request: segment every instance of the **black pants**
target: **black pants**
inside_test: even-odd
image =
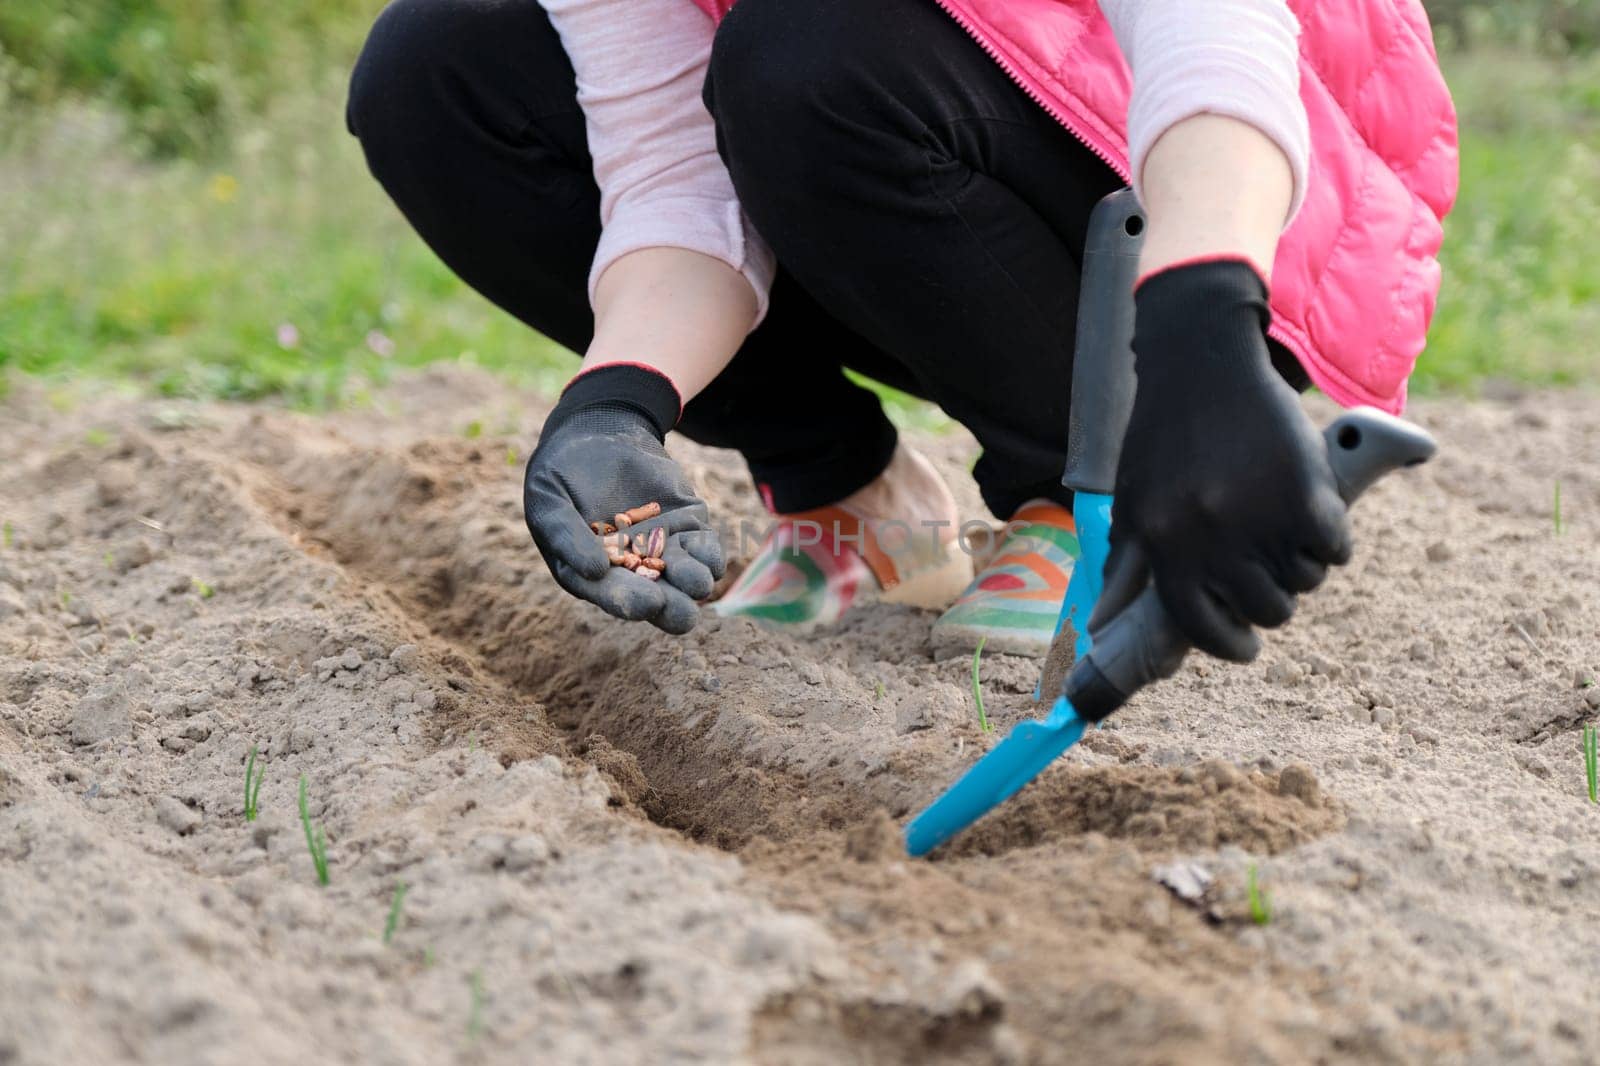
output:
[[[1121,183],[1113,171],[1042,111],[930,0],[741,0],[718,30],[705,94],[721,150],[745,209],[781,261],[768,316],[717,380],[688,405],[680,429],[694,440],[738,449],[780,512],[834,503],[878,475],[892,454],[896,436],[875,397],[843,376],[845,366],[936,403],[975,434],[985,450],[974,471],[988,507],[1004,518],[1031,496],[1071,500],[1059,483],[1064,461],[1081,254],[1090,210]],[[580,352],[594,330],[585,281],[600,233],[599,204],[572,67],[536,0],[395,0],[378,19],[354,72],[347,118],[377,178],[437,255],[479,292],[535,329]]]

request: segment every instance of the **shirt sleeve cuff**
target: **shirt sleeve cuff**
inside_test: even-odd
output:
[[[744,214],[737,202],[685,198],[672,200],[652,199],[645,210],[631,211],[627,204],[619,204],[602,233],[587,282],[591,304],[599,278],[619,257],[649,247],[674,247],[697,252],[721,261],[744,276],[755,295],[758,309],[750,327],[754,329],[765,317],[776,268],[776,259]]]

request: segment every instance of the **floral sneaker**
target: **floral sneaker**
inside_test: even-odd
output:
[[[834,622],[855,604],[875,601],[894,602],[933,608],[946,606],[971,576],[971,559],[925,529],[907,537],[891,537],[889,528],[879,527],[844,506],[833,506],[781,517],[749,565],[712,609],[722,616],[745,616],[772,626],[801,630]]]
[[[982,639],[986,650],[1039,658],[1047,655],[1073,567],[1080,551],[1072,516],[1066,508],[1049,500],[1034,500],[1022,506],[1012,517],[1006,539],[956,601],[933,626],[934,647],[941,653],[973,650]]]

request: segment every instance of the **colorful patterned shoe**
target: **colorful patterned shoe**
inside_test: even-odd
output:
[[[1039,658],[1047,655],[1074,562],[1081,553],[1070,511],[1049,500],[1033,500],[1021,507],[1010,520],[1011,533],[958,599],[932,627],[934,646],[941,654],[973,650],[983,638],[985,650]]]
[[[782,517],[746,569],[713,608],[719,615],[747,617],[774,626],[800,630],[837,621],[850,606],[876,600],[937,609],[946,606],[972,575],[969,557],[926,534],[913,538],[904,550],[889,553],[863,518],[839,505]]]

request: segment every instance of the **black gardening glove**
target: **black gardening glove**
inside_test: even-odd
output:
[[[574,378],[546,422],[526,470],[524,492],[525,517],[534,540],[556,581],[567,591],[622,619],[645,620],[670,633],[687,633],[699,618],[695,601],[708,597],[725,567],[720,542],[709,524],[707,507],[696,495],[686,475],[664,450],[664,435],[679,418],[680,404],[676,390],[667,378],[653,371],[630,365],[605,365]],[[610,563],[600,538],[588,525],[653,501],[661,504],[661,516],[630,527],[629,534],[664,527],[668,533],[663,578],[654,582]]]
[[[1261,647],[1252,626],[1277,627],[1290,619],[1297,595],[1322,583],[1329,565],[1347,563],[1352,548],[1345,513],[1320,435],[1270,361],[1265,332],[1269,319],[1266,288],[1254,269],[1240,261],[1211,261],[1168,268],[1143,282],[1136,291],[1135,358],[1138,386],[1118,468],[1104,595],[1090,623],[1091,633],[1118,615],[1153,580],[1168,614],[1195,647],[1226,660],[1250,661]]]

